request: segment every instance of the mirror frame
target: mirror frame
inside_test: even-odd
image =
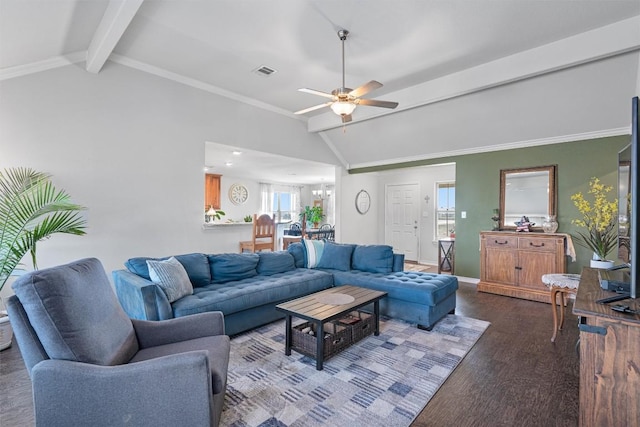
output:
[[[548,174],[549,183],[548,206],[548,210],[547,215],[556,215],[557,182],[556,177],[557,165],[550,165],[546,166],[532,167],[512,169],[502,169],[500,172],[500,194],[499,217],[499,224],[500,230],[516,230],[516,225],[505,225],[504,221],[505,207],[505,200],[506,182],[508,174],[527,172],[546,171]],[[542,224],[537,224],[530,229],[536,231],[542,231]]]

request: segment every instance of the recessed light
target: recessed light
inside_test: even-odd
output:
[[[236,151],[238,150],[234,151],[231,153],[234,155],[240,155],[243,153],[240,151]]]
[[[225,162],[225,165],[227,166],[231,166],[234,164],[231,162]]]

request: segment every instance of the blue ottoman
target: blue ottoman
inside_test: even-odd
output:
[[[334,277],[334,284],[337,286],[349,284],[387,292],[388,296],[380,301],[380,314],[393,318],[401,319],[411,323],[416,323],[419,328],[430,330],[436,322],[449,313],[454,313],[456,305],[456,292],[458,288],[458,281],[456,276],[408,271],[385,273],[372,273],[352,270],[347,272],[332,270]]]

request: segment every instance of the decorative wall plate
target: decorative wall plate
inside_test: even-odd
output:
[[[229,193],[229,199],[233,204],[238,205],[245,203],[247,201],[249,193],[247,187],[241,184],[236,183],[230,186]]]
[[[359,213],[363,215],[367,213],[370,207],[370,196],[367,191],[363,189],[358,192],[355,199],[355,203],[356,209]]]

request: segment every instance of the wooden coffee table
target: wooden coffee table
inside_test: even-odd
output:
[[[315,323],[315,330],[321,332],[316,334],[316,370],[323,370],[324,348],[324,324],[343,317],[349,312],[373,303],[375,322],[374,334],[379,336],[379,300],[388,294],[385,292],[372,290],[350,285],[344,285],[325,290],[303,297],[277,305],[276,309],[286,314],[286,337],[285,354],[290,356],[292,345],[292,320],[293,316]]]

